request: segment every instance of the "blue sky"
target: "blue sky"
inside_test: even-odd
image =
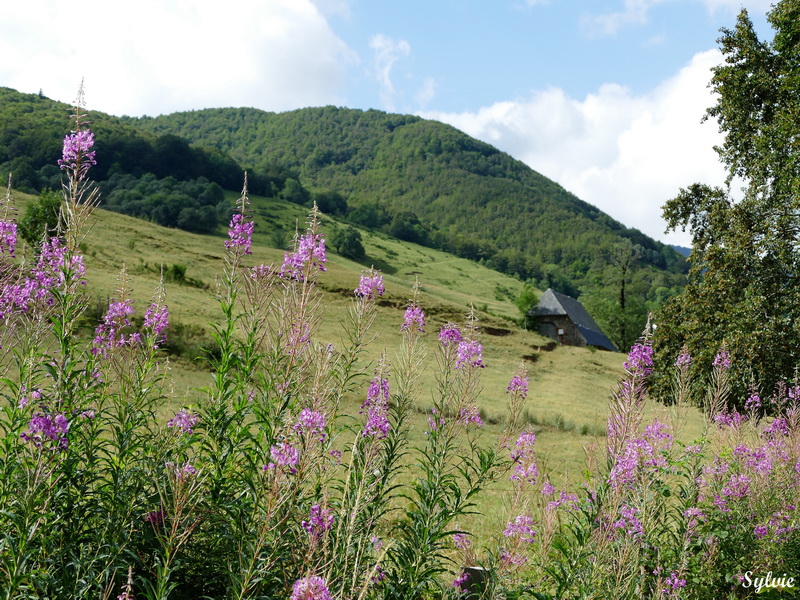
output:
[[[248,106],[275,111],[330,104],[417,114],[447,122],[504,150],[619,220],[665,242],[687,244],[688,234],[665,235],[659,207],[682,187],[698,181],[721,185],[724,175],[711,148],[720,138],[714,123],[699,124],[705,108],[714,103],[707,88],[711,68],[721,60],[715,44],[721,27],[732,27],[740,7],[747,7],[762,37],[770,37],[764,16],[769,0],[329,0],[138,0],[136,4],[86,0],[79,7],[55,0],[27,0],[6,5],[0,27],[0,85],[70,102],[84,77],[88,108],[119,115],[152,115],[207,107]]]

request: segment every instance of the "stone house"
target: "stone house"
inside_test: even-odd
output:
[[[537,305],[529,311],[528,316],[535,330],[542,335],[563,344],[583,347],[591,346],[606,350],[615,351],[617,350],[579,301],[549,288],[541,297]]]

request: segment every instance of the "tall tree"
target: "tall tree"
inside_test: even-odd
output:
[[[581,294],[580,300],[619,351],[627,351],[641,335],[647,319],[646,295],[648,283],[639,277],[635,267],[642,255],[642,248],[624,237],[623,240],[611,248],[607,255],[606,268],[599,273],[596,281]]]
[[[724,344],[732,359],[732,383],[740,399],[751,381],[759,382],[762,393],[770,393],[778,381],[792,379],[800,357],[800,143],[800,4],[795,0],[782,0],[766,15],[775,32],[772,42],[759,41],[747,11],[741,10],[735,29],[723,29],[719,41],[725,62],[713,69],[711,84],[718,102],[707,111],[707,117],[715,119],[725,136],[724,144],[716,149],[729,174],[726,189],[697,184],[684,189],[664,206],[664,216],[671,229],[690,229],[693,239],[689,285],[659,316],[655,342],[663,364],[676,355],[685,342],[694,358],[693,368],[700,374],[707,373],[717,349]],[[743,183],[743,197],[735,200],[728,194],[733,182]]]

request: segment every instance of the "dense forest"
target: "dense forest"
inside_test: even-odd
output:
[[[106,208],[171,226],[199,232],[212,231],[231,214],[221,190],[239,190],[244,169],[248,171],[250,193],[310,206],[315,201],[323,212],[358,227],[378,230],[401,239],[447,251],[529,281],[531,290],[550,287],[583,300],[620,347],[628,345],[648,314],[681,289],[687,269],[685,258],[669,247],[619,223],[514,158],[447,125],[413,116],[330,107],[302,109],[278,114],[247,108],[211,109],[138,118],[91,113],[98,163],[92,174],[100,183]],[[55,165],[65,131],[69,131],[69,107],[42,96],[0,88],[0,177],[13,170],[16,189],[35,192],[60,186],[60,173]],[[343,238],[334,245],[342,254],[357,258],[361,250]],[[352,227],[345,230],[352,240],[359,234]],[[529,304],[536,294],[526,295]]]
[[[174,134],[155,135],[134,128],[115,117],[91,111],[91,128],[94,133],[97,163],[92,169],[92,178],[100,183],[104,208],[147,219],[165,226],[181,228],[197,232],[211,232],[221,223],[227,223],[231,208],[223,204],[224,190],[241,190],[243,168],[225,152],[209,146],[194,145]],[[13,172],[14,188],[33,193],[60,188],[62,174],[56,163],[60,157],[64,135],[70,130],[71,107],[65,104],[51,100],[41,94],[22,94],[8,88],[0,88],[0,175],[4,180]],[[310,195],[285,169],[266,165],[261,171],[250,173],[249,183],[252,193],[274,197],[285,191],[303,198]]]

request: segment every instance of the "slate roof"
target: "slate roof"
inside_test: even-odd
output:
[[[541,297],[538,304],[529,312],[529,316],[535,317],[540,316],[568,316],[578,329],[588,344],[594,346],[616,351],[612,342],[603,334],[601,329],[579,301],[575,299],[548,288]]]

